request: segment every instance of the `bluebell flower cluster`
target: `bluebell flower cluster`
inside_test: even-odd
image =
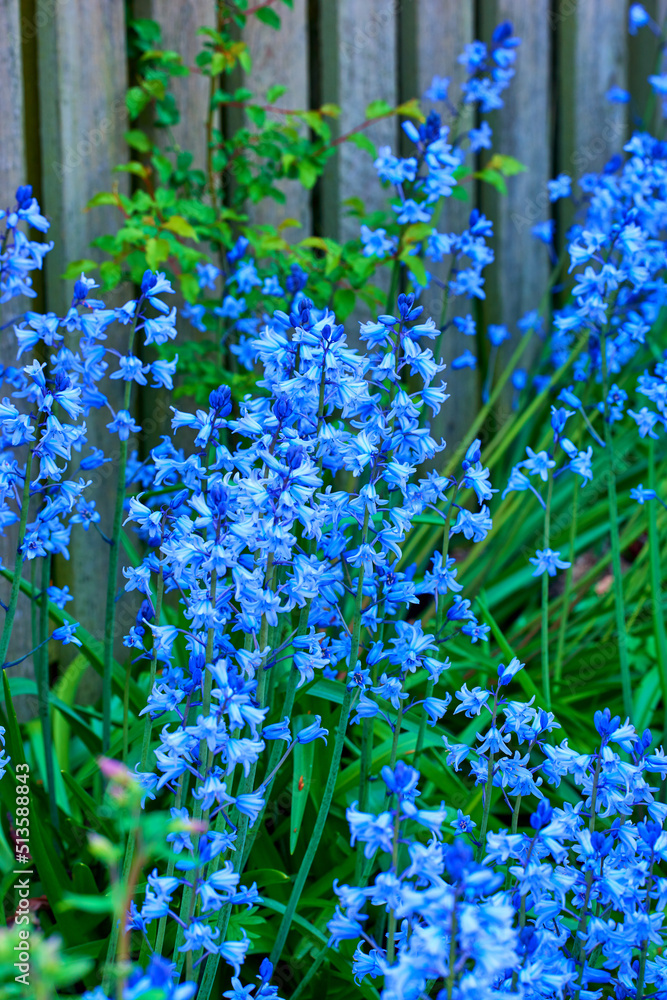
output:
[[[583,753],[553,738],[559,726],[552,713],[507,698],[503,690],[523,665],[516,660],[498,667],[497,687],[456,691],[457,709],[471,719],[488,712],[488,726],[477,733],[477,747],[444,738],[448,764],[457,772],[465,764],[474,783],[484,789],[485,804],[496,787],[512,816],[511,830],[482,828],[477,837],[475,824],[459,810],[455,818],[443,802],[438,810],[419,808],[419,771],[403,763],[381,769],[389,804],[381,813],[361,812],[355,802],[346,810],[352,842],[363,843],[365,857],[375,861],[376,875],[368,885],[333,885],[339,902],[329,926],[331,948],[347,940],[358,942],[353,961],[356,980],[381,978],[382,1000],[419,997],[433,979],[445,984],[439,996],[512,995],[528,998],[576,996],[591,999],[635,996],[640,977],[645,996],[662,996],[667,986],[667,962],[654,948],[664,940],[662,870],[667,812],[655,783],[667,775],[667,758],[662,749],[652,749],[651,732],[639,733],[606,710],[594,713],[599,749]],[[547,791],[566,781],[577,794],[561,807],[551,806]]]
[[[479,1000],[493,996],[595,1000],[667,996],[667,960],[663,957],[667,810],[658,784],[667,775],[667,756],[651,737],[606,709],[595,711],[596,749],[576,750],[552,712],[508,693],[525,665],[515,656],[498,665],[493,685],[458,679],[447,651],[462,646],[474,658],[492,629],[477,616],[460,574],[460,555],[489,536],[496,492],[477,437],[445,475],[431,421],[449,399],[439,345],[447,328],[476,337],[474,316],[425,318],[418,293],[436,278],[415,262],[450,263],[444,298],[482,299],[493,224],[475,209],[462,234],[437,231],[438,206],[455,190],[467,157],[491,146],[492,132],[483,115],[501,106],[520,42],[503,23],[488,45],[473,41],[460,58],[468,73],[462,99],[480,112],[476,127],[461,135],[445,77],[436,77],[425,96],[454,116],[450,126],[433,110],[423,124],[403,126],[415,149],[403,158],[382,147],[374,166],[392,193],[390,223],[360,229],[364,256],[401,261],[416,289],[361,326],[356,348],[334,313],[308,299],[308,275],[298,267],[264,274],[243,236],[227,254],[224,268],[198,263],[198,283],[211,300],[182,312],[197,330],[218,328],[242,366],[257,377],[252,390],[240,397],[221,384],[195,412],[172,405],[171,428],[145,458],[131,454],[122,490],[124,523],[142,555],[123,569],[124,591],[136,599],[136,618],[123,639],[131,667],[148,675],[141,756],[132,760],[145,811],[167,804],[166,852],[131,899],[125,926],[144,953],[166,939],[171,958],[156,953],[118,989],[127,1000],[150,996],[189,1000],[224,962],[228,1000],[280,1000],[272,979],[290,924],[250,986],[247,957],[257,947],[242,920],[264,902],[247,862],[278,775],[311,746],[332,752],[331,790],[343,747],[359,737],[359,791],[348,794],[346,816],[357,867],[350,884],[334,881],[330,908],[319,917],[330,947],[351,956],[352,974],[388,1000]],[[639,133],[601,173],[582,177],[579,215],[567,238],[573,302],[555,310],[548,345],[553,368],[572,362],[571,386],[558,386],[545,445],[527,446],[501,494],[531,493],[545,513],[545,540],[529,560],[542,585],[548,619],[549,578],[572,566],[548,537],[553,481],[567,475],[577,492],[593,479],[593,458],[623,421],[651,443],[667,425],[667,362],[663,358],[628,391],[621,376],[640,353],[664,304],[666,144]],[[28,311],[14,324],[19,366],[2,369],[7,395],[0,404],[0,529],[19,523],[18,563],[68,555],[71,530],[104,532],[88,473],[112,464],[110,455],[89,443],[85,418],[104,410],[112,448],[124,451],[141,430],[132,397],[135,386],[173,390],[179,357],[148,359],[176,339],[176,313],[166,275],[145,272],[137,297],[114,309],[92,296],[97,284],[82,273],[65,317]],[[29,188],[20,188],[6,219],[0,255],[0,300],[32,293],[30,276],[52,244],[30,243],[19,225],[49,229]],[[432,761],[418,766],[427,733],[458,780],[481,799],[481,816],[431,798]],[[429,563],[405,559],[407,535],[419,523],[435,527]],[[499,323],[489,325],[484,401],[488,401],[500,349],[512,332]],[[335,690],[341,708],[335,729],[311,696]],[[572,197],[573,179],[562,173],[547,185],[550,203]],[[389,764],[376,768],[371,752],[379,729],[390,734]],[[50,584],[45,596],[61,613],[72,599],[68,588]],[[50,636],[64,644],[81,644],[69,616]],[[661,500],[658,489],[637,484],[630,495],[639,505]],[[641,4],[632,4],[630,31],[653,24]],[[531,380],[518,368],[512,375],[515,406]],[[124,353],[109,346],[112,323],[128,334]],[[521,333],[539,332],[541,319],[532,311],[518,324]],[[416,734],[410,764],[401,760],[405,730]],[[477,364],[468,350],[452,362],[453,371]],[[108,399],[112,381],[123,383],[122,406]],[[535,233],[552,246],[553,219]],[[88,1000],[110,1000],[102,987],[84,994]],[[0,728],[0,778],[8,765]],[[289,901],[299,901],[301,870]]]
[[[43,215],[29,185],[21,185],[16,192],[16,199],[13,206],[0,211],[0,222],[3,227],[0,237],[0,305],[17,296],[35,297],[36,293],[32,285],[31,271],[41,270],[44,257],[53,247],[53,242],[43,243],[29,239],[25,232],[20,228],[21,224],[44,233],[49,230],[49,222]]]
[[[440,519],[444,538],[459,533],[473,542],[484,538],[492,526],[487,504],[494,492],[475,441],[466,454],[459,481],[432,472],[415,482],[418,468],[445,448],[430,435],[427,412],[437,413],[449,396],[439,377],[444,367],[422,341],[434,338],[435,323],[423,320],[414,296],[399,296],[396,313],[362,325],[361,338],[368,354],[351,348],[334,315],[303,298],[289,315],[278,310],[252,343],[264,395],[246,396],[236,414],[227,386],[210,393],[209,409],[190,413],[173,408],[173,432],[190,438],[184,447],[165,437],[144,468],[154,488],[129,499],[128,520],[150,545],[142,564],[126,571],[125,589],[150,600],[152,577],[180,599],[186,628],[159,623],[146,613],[127,636],[126,645],[161,665],[144,713],[163,723],[153,770],[138,771],[146,801],[169,789],[177,800],[171,811],[184,832],[173,837],[174,850],[188,859],[167,876],[150,876],[144,903],[131,911],[131,927],[144,934],[153,920],[176,920],[180,952],[193,952],[195,967],[213,953],[238,970],[250,941],[226,942],[219,933],[230,906],[252,906],[261,902],[256,885],[242,885],[239,859],[246,831],[260,818],[272,780],[295,746],[328,737],[319,717],[295,732],[287,709],[277,722],[268,722],[267,691],[283,691],[287,706],[295,691],[318,678],[346,678],[356,722],[382,716],[394,729],[411,709],[434,724],[445,712],[450,696],[406,701],[405,681],[418,671],[434,684],[448,664],[440,648],[454,634],[485,641],[488,631],[461,596],[454,559],[438,551],[423,579],[415,578],[415,567],[398,570],[402,544],[413,522],[427,512]],[[435,596],[443,625],[433,634],[395,619],[397,609],[417,604],[422,594]],[[357,650],[345,612],[356,589],[363,603],[359,624],[363,640]],[[176,913],[178,896],[196,899],[190,921]],[[456,503],[459,488],[473,491],[478,510]],[[205,819],[209,830],[197,839],[188,826]],[[335,489],[335,475],[348,474],[352,489]]]
[[[175,338],[176,308],[170,308],[161,297],[174,292],[163,274],[145,273],[139,297],[113,310],[89,294],[98,286],[83,274],[74,284],[71,306],[63,317],[26,311],[14,326],[18,365],[2,369],[2,380],[10,392],[0,403],[1,502],[0,523],[3,529],[27,516],[19,541],[23,562],[60,555],[68,560],[71,530],[77,524],[86,532],[93,526],[105,538],[88,474],[112,461],[100,448],[88,444],[86,419],[93,410],[108,410],[108,430],[123,442],[141,429],[129,412],[132,385],[138,385],[169,386],[177,361],[145,363],[135,352],[137,336],[147,345],[164,343]],[[29,270],[39,265],[52,244],[29,244],[18,227],[22,221],[44,231],[49,227],[28,187],[17,190],[15,209],[7,213],[6,250],[0,261],[0,278],[6,297],[30,294]],[[108,331],[113,323],[127,328],[128,349],[125,355],[106,345]],[[124,407],[115,411],[109,401],[106,379],[125,382]],[[55,629],[51,637],[65,644],[79,644],[74,627],[68,624]],[[51,597],[61,609],[72,595],[55,587]],[[39,349],[48,360],[25,363],[24,355]]]
[[[308,273],[295,262],[283,273],[273,264],[271,270],[261,267],[253,255],[250,243],[246,236],[240,236],[225,256],[225,269],[208,262],[197,262],[196,267],[197,281],[202,294],[212,293],[203,301],[192,304],[186,303],[180,313],[199,332],[216,331],[221,344],[227,344],[231,353],[247,371],[253,371],[254,359],[252,343],[262,324],[270,321],[271,315],[266,310],[269,303],[288,312],[298,308],[308,282]]]

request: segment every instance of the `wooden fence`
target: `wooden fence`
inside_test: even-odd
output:
[[[488,273],[485,315],[514,329],[518,317],[538,303],[549,270],[546,251],[531,239],[530,226],[550,214],[545,182],[562,170],[575,175],[597,168],[622,147],[637,108],[606,102],[604,95],[611,86],[633,86],[643,102],[647,95],[645,77],[654,68],[658,42],[645,28],[633,39],[627,33],[628,0],[294,0],[292,10],[277,2],[283,25],[279,34],[252,18],[245,32],[255,61],[250,87],[258,94],[275,82],[288,85],[284,106],[308,107],[331,101],[343,107],[339,126],[343,131],[361,122],[368,102],[382,98],[392,105],[423,93],[435,74],[452,77],[454,94],[463,72],[455,57],[476,36],[488,39],[496,22],[510,19],[523,42],[504,109],[491,116],[496,150],[517,157],[528,170],[510,180],[508,197],[502,198],[487,188],[476,193],[481,208],[494,219],[496,264]],[[31,182],[51,225],[57,248],[47,257],[39,306],[62,314],[69,293],[60,277],[68,261],[90,255],[89,242],[116,222],[111,210],[83,213],[87,199],[109,186],[112,167],[128,157],[123,134],[129,126],[124,100],[128,82],[125,0],[0,0],[0,171],[3,205],[20,182]],[[255,210],[261,222],[296,216],[308,232],[344,237],[354,234],[356,224],[341,214],[340,201],[354,195],[377,207],[383,199],[369,155],[346,144],[315,193],[288,184],[286,206],[271,204]],[[195,29],[214,22],[214,0],[134,0],[133,13],[161,22],[165,46],[180,51],[191,66],[200,45]],[[98,618],[108,554],[100,537],[74,540],[68,578],[77,588],[76,616],[90,628]],[[178,98],[183,114],[175,133],[182,147],[194,149],[199,164],[204,164],[203,123],[206,114],[207,82],[194,75],[178,81]],[[478,404],[477,375],[467,370],[456,375],[457,405],[451,408],[443,434],[454,438]],[[375,142],[395,146],[401,141],[396,120],[376,122],[367,132]],[[447,208],[441,229],[463,227],[471,206],[454,201]],[[29,648],[27,601],[12,649]],[[0,334],[0,363],[14,363],[12,333]],[[667,0],[648,0],[646,6],[660,24],[667,12]],[[452,335],[446,349],[449,359],[468,346]],[[0,548],[5,562],[11,560],[15,541],[7,537]],[[97,500],[106,523],[110,522],[109,497]],[[89,421],[93,439],[104,434]]]

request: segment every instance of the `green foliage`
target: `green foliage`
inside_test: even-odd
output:
[[[423,116],[416,99],[393,108],[384,100],[369,104],[366,121],[342,137],[335,129],[340,110],[334,103],[315,109],[286,109],[276,104],[287,90],[282,84],[270,87],[263,99],[239,83],[239,71],[250,74],[250,56],[237,31],[246,24],[248,3],[237,2],[219,13],[217,26],[200,28],[203,47],[195,59],[197,70],[210,80],[209,114],[205,124],[207,152],[206,165],[195,164],[193,154],[177,145],[170,129],[181,120],[172,82],[192,73],[178,52],[163,49],[159,24],[146,18],[130,21],[130,51],[135,75],[126,97],[132,127],[125,134],[133,158],[115,169],[131,175],[133,188],[128,196],[115,189],[94,195],[87,207],[114,206],[123,217],[116,231],[93,241],[109,258],[98,269],[103,294],[126,280],[138,284],[146,268],[164,270],[189,304],[219,305],[199,291],[195,265],[210,262],[225,270],[226,254],[240,235],[249,240],[262,275],[275,275],[282,284],[295,263],[309,273],[308,294],[318,307],[334,307],[342,321],[361,303],[372,313],[384,307],[384,295],[374,286],[375,271],[415,252],[414,242],[406,241],[395,259],[365,258],[359,238],[342,243],[329,238],[285,239],[284,231],[297,220],[286,220],[278,227],[252,224],[248,208],[269,199],[285,203],[285,185],[294,184],[311,191],[319,181],[328,161],[346,140],[375,158],[377,149],[362,130],[376,118],[397,115],[423,121]],[[179,370],[184,373],[177,391],[203,401],[225,373],[233,380],[234,364],[227,354],[228,326],[207,314],[206,331],[179,353]],[[361,223],[385,224],[398,232],[392,212],[368,215],[358,200],[353,207]],[[279,14],[272,5],[254,11],[260,21],[277,29],[280,25]],[[249,313],[273,304],[255,288],[245,299]],[[73,262],[65,276],[77,278],[81,270],[95,270],[94,261]],[[418,280],[425,278],[422,262],[411,258],[410,266]]]

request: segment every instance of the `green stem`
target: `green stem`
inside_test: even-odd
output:
[[[335,789],[350,712],[351,702],[351,692],[346,689],[341,708],[341,713],[335,738],[333,754],[325,788],[316,823],[293,887],[289,902],[282,919],[271,955],[271,960],[275,966],[280,957],[306,880],[318,849],[328,816]]]
[[[21,548],[25,538],[29,504],[30,484],[30,478],[32,466],[32,451],[29,449],[26,461],[25,477],[21,505],[17,542],[17,549],[14,566],[10,596],[4,622],[2,633],[0,637],[0,667],[5,664],[17,606],[23,565],[23,556]]]
[[[401,813],[400,801],[396,801],[395,810],[392,849],[392,858],[391,869],[398,879],[398,862]],[[394,908],[392,908],[389,913],[386,956],[388,965],[393,965],[395,958],[395,939],[397,920]],[[393,763],[389,765],[393,768]]]
[[[400,701],[396,721],[394,728],[390,756],[389,767],[393,770],[395,766],[396,762],[400,733],[403,715],[403,701]]]
[[[663,734],[667,739],[667,641],[662,607],[660,542],[657,517],[657,501],[649,501],[646,506],[648,514],[648,527],[653,621],[663,705]],[[649,488],[655,490],[656,486],[655,455],[654,440],[649,437],[648,471],[649,477]]]
[[[148,711],[145,718],[140,761],[140,770],[142,773],[147,771],[153,721]],[[156,625],[159,625],[160,621],[164,588],[163,565],[160,565],[156,592],[155,619]],[[157,670],[157,659],[154,648],[150,666],[150,673],[148,689],[149,696],[152,691],[155,682]]]
[[[572,511],[572,517],[570,526],[569,547],[569,559],[570,565],[566,571],[561,619],[559,629],[554,677],[555,685],[559,686],[562,675],[562,668],[573,581],[573,575],[575,560],[575,548],[578,513],[578,506],[580,486],[575,475],[573,488]]]
[[[215,629],[213,625],[208,628],[205,660],[206,664],[205,671],[201,714],[207,719],[210,714],[210,707],[213,676],[209,667],[213,658]],[[187,885],[183,891],[179,916],[186,926],[190,924],[193,918],[196,901],[195,891],[193,885]],[[199,757],[202,768],[202,785],[212,764],[213,753],[209,751],[206,739],[202,737],[199,747]],[[210,588],[212,609],[215,613],[217,585],[217,572],[212,570]],[[203,809],[203,798],[198,798],[193,806],[192,817],[194,821],[201,820]],[[179,924],[176,938],[175,953],[179,953],[179,949],[184,941],[184,929]],[[192,952],[188,950],[185,954],[185,960],[189,973],[192,960]],[[199,867],[192,872],[191,879],[194,885],[199,876]],[[179,972],[182,967],[183,959],[183,953],[179,954]]]
[[[264,795],[265,803],[251,830],[246,832],[244,843],[240,844],[240,850],[242,858],[241,871],[244,869],[262,825],[263,816],[277,775],[266,786]],[[289,675],[281,718],[290,717],[294,704],[295,696],[300,674],[293,666]],[[273,746],[265,774],[270,775],[278,763],[282,750],[281,744],[277,740]]]
[[[575,942],[579,945],[577,958],[580,959],[580,971],[578,979],[575,1000],[580,1000],[583,977],[586,965],[585,958],[581,959],[581,955],[583,948],[583,942],[588,919],[588,909],[593,879],[593,871],[589,870],[586,875],[586,890],[580,918],[574,937]],[[597,789],[602,763],[602,756],[599,752],[593,779],[591,793],[591,814],[589,820],[589,832],[594,833],[596,822],[596,811]]]
[[[548,399],[551,388],[557,384],[569,367],[588,344],[587,338],[582,337],[565,362],[551,377],[549,382],[520,415],[513,417],[510,426],[502,426],[484,451],[484,462],[489,468],[493,468],[521,431],[531,420],[539,409]],[[493,390],[488,402],[479,412],[466,435],[442,473],[444,475],[451,475],[454,469],[458,468],[467,449],[490,414],[521,355],[531,341],[530,335],[526,333],[520,342]],[[428,526],[421,526],[411,532],[403,550],[400,564],[405,565],[422,561],[432,548],[431,532]]]
[[[297,1000],[301,995],[306,986],[308,985],[321,966],[329,950],[328,945],[324,945],[320,950],[315,957],[312,965],[294,991],[291,995],[290,1000]]]
[[[447,985],[447,1000],[452,1000],[453,994],[455,972],[456,946],[457,923],[456,902],[455,896],[451,919],[450,940]]]
[[[155,955],[161,955],[168,916],[164,915],[159,920],[154,951]],[[183,777],[179,783],[175,801],[175,809],[181,809],[184,795],[184,782]],[[175,858],[171,857],[168,863],[166,877],[170,878],[173,876],[175,868]]]
[[[240,816],[236,848],[236,856],[239,860],[235,869],[239,875],[243,872],[262,826],[263,818],[275,779],[275,775],[265,788],[263,806],[251,829],[248,816]],[[210,997],[212,991],[220,960],[219,954],[212,954],[207,958],[202,972],[199,990],[199,996]],[[284,703],[281,717],[291,715],[300,674],[292,664],[289,671]],[[224,905],[219,912],[216,928],[219,932],[218,940],[224,943],[231,914],[231,905]],[[308,619],[312,601],[308,601],[301,610],[297,632],[298,637],[305,635],[308,628]],[[243,777],[240,792],[245,793],[251,792],[254,786],[257,767],[256,761],[248,775]],[[280,744],[275,742],[270,755],[266,773],[270,775],[277,765],[281,752]],[[273,578],[273,560],[270,555],[266,567],[265,586],[269,587]],[[262,705],[262,694],[258,681],[257,699]],[[260,648],[263,648],[261,636],[264,630],[264,621],[260,628]],[[217,861],[209,871],[209,877],[217,868]]]
[[[484,801],[483,810],[482,822],[480,830],[480,842],[477,854],[477,862],[479,863],[483,856],[490,812],[493,786],[494,753],[489,752],[487,778]],[[495,725],[495,711],[493,724]]]
[[[542,685],[546,711],[550,711],[551,701],[549,662],[549,575],[545,570],[542,574],[541,619],[542,671]],[[548,469],[548,482],[544,526],[544,548],[549,549],[552,491],[553,493],[553,478],[551,469]]]
[[[335,789],[349,719],[351,704],[351,692],[346,685],[339,722],[336,733],[332,758],[324,792],[314,829],[295,881],[293,889],[279,928],[270,959],[275,966],[281,955],[306,880],[318,849],[328,816]],[[359,572],[356,599],[355,613],[352,633],[348,674],[355,669],[358,656],[361,632],[364,568],[362,563]],[[368,533],[369,513],[366,507],[362,531],[362,545],[366,542]]]
[[[50,578],[51,557],[48,553],[42,560],[39,629],[39,647],[34,658],[34,663],[38,693],[39,716],[41,723],[48,789],[50,818],[55,828],[59,828],[55,786],[54,754],[49,697],[48,629],[49,618],[48,613],[48,589]]]
[[[388,314],[393,314],[393,310],[396,302],[400,273],[400,260],[396,256],[392,268],[390,286],[388,294],[386,309]]]
[[[458,493],[458,486],[449,504],[443,528],[442,557],[442,564],[446,567],[449,543],[451,516],[455,499]],[[428,715],[423,705],[413,760],[413,765],[416,769],[422,751],[425,738],[426,727]],[[446,608],[445,603],[445,594],[441,594],[437,609],[435,627],[435,635],[439,638],[444,624]],[[434,679],[430,676],[426,688],[425,699],[432,697],[435,685]],[[444,644],[440,643],[438,647],[437,658],[441,663],[444,658]]]
[[[104,641],[102,691],[103,709],[102,743],[103,755],[108,753],[111,741],[111,718],[112,684],[117,580],[120,552],[120,544],[126,488],[126,473],[128,450],[128,440],[119,440],[118,476],[116,487],[114,518],[110,542],[109,563],[107,585]],[[123,408],[129,411],[132,381],[126,381],[125,386]],[[128,353],[131,353],[133,340],[139,313],[139,304],[137,304],[135,317],[130,336]]]
[[[608,378],[606,352],[606,338],[603,330],[600,337],[602,376],[602,393],[605,406],[604,435],[609,462],[608,477],[608,495],[615,612],[617,631],[623,705],[624,714],[632,719],[633,711],[631,678],[627,643],[620,542],[616,485],[614,464],[614,448],[613,435],[606,402],[608,393]]]

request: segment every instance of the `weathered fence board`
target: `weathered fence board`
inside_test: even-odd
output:
[[[623,0],[562,0],[553,12],[552,23],[559,36],[557,76],[559,91],[554,97],[559,109],[558,168],[577,177],[587,172],[600,169],[622,146],[627,133],[627,105],[610,103],[605,96],[612,86],[626,88],[628,59],[627,3]]]
[[[273,103],[276,108],[306,110],[309,105],[309,45],[306,0],[295,0],[292,9],[281,6],[279,12],[281,27],[279,32],[253,17],[249,19],[243,35],[252,57],[252,74],[247,84],[259,102],[265,103],[266,91],[275,84],[286,86],[287,92]],[[260,224],[277,226],[286,219],[296,219],[302,227],[285,230],[286,238],[300,239],[310,234],[312,225],[310,192],[295,181],[285,181],[278,185],[286,199],[284,205],[270,198],[248,208],[251,220]],[[280,121],[285,116],[276,111],[267,114]]]
[[[486,214],[494,220],[494,247],[497,261],[488,271],[483,312],[487,322],[506,324],[513,336],[501,349],[501,361],[505,360],[517,343],[517,321],[527,312],[538,307],[547,282],[550,267],[547,249],[531,236],[532,224],[549,218],[551,213],[546,184],[552,175],[551,151],[552,143],[550,96],[551,62],[550,6],[548,0],[535,0],[529,6],[520,0],[496,0],[484,7],[485,21],[483,28],[484,37],[489,38],[496,23],[512,21],[515,35],[521,38],[515,66],[516,74],[509,87],[503,94],[504,107],[488,117],[494,132],[494,152],[514,157],[525,166],[526,171],[507,178],[507,195],[501,195],[486,183],[482,183],[481,204]],[[526,355],[523,365],[530,359]]]
[[[494,151],[512,155],[525,164],[527,172],[508,179],[508,197],[500,197],[484,183],[472,186],[470,202],[448,200],[438,221],[439,231],[461,231],[474,204],[494,217],[496,265],[486,271],[486,299],[481,310],[487,321],[508,323],[515,337],[518,317],[538,304],[549,269],[547,249],[531,240],[530,227],[554,214],[558,222],[557,238],[562,240],[570,209],[549,205],[545,182],[563,170],[575,177],[600,167],[621,148],[631,126],[637,123],[651,94],[644,77],[658,70],[656,36],[646,29],[627,39],[627,0],[357,0],[294,0],[293,9],[276,3],[283,24],[279,33],[252,18],[244,31],[255,63],[248,84],[261,100],[270,84],[285,83],[289,91],[275,103],[282,107],[306,108],[329,102],[342,105],[337,136],[362,123],[369,102],[382,99],[392,106],[424,92],[434,75],[451,77],[450,95],[456,104],[464,70],[455,60],[467,42],[478,36],[488,40],[496,21],[510,19],[521,41],[514,80],[504,96],[505,108],[493,116]],[[113,166],[127,157],[122,134],[129,127],[124,99],[128,74],[125,31],[125,5],[117,0],[65,0],[36,6],[16,0],[0,0],[0,164],[7,198],[26,175],[27,158],[57,245],[47,260],[42,308],[64,313],[72,290],[59,277],[70,260],[91,256],[90,239],[114,227],[118,219],[110,209],[82,210],[90,196],[111,186]],[[342,201],[360,196],[370,211],[386,204],[370,155],[345,143],[313,192],[287,182],[285,206],[271,203],[250,208],[252,220],[274,224],[289,216],[299,219],[303,228],[292,232],[299,238],[312,232],[345,240],[358,236],[358,220],[348,217]],[[161,22],[165,47],[177,50],[194,72],[173,82],[182,117],[168,140],[193,151],[195,166],[206,165],[205,123],[210,84],[194,67],[202,43],[196,28],[216,23],[216,0],[132,0],[132,14]],[[94,534],[73,535],[71,563],[57,568],[59,582],[76,582],[76,614],[88,627],[99,621],[100,586],[109,556],[104,542]],[[437,431],[452,442],[464,432],[480,398],[479,374],[466,370],[448,376],[456,405],[444,409]],[[376,144],[408,149],[395,117],[385,117],[371,124],[366,133]],[[432,268],[437,280],[422,296],[427,312],[440,319],[448,264]],[[604,96],[611,86],[625,87],[629,80],[640,96],[636,106],[609,103]],[[449,330],[442,349],[448,363],[470,345],[468,339]],[[91,442],[109,448],[105,414],[88,420]],[[113,492],[106,483],[98,500],[104,522],[110,522]],[[667,0],[647,0],[646,7],[660,25],[667,16]],[[240,109],[229,109],[222,123],[223,130],[243,121]],[[22,55],[32,59],[36,33],[38,57],[34,72],[22,70]],[[7,334],[0,341],[0,362],[13,361]],[[447,312],[476,312],[475,302],[452,303]],[[11,561],[13,541],[6,535],[0,542],[4,561]],[[15,645],[26,649],[30,632],[20,625]],[[468,108],[456,127],[467,130],[475,121]],[[38,94],[40,110],[24,122],[24,107],[33,109]],[[32,155],[39,120],[39,156]],[[123,190],[127,177],[121,174],[114,179]]]
[[[20,0],[0,0],[0,143],[3,184],[2,209],[10,207],[16,188],[26,180],[26,162],[24,136],[24,104],[22,83],[23,75],[21,41]],[[8,656],[10,661],[27,653],[32,647],[30,604],[26,597],[20,595]],[[0,537],[0,555],[3,565],[12,567],[16,556],[17,538],[17,526],[9,526]],[[9,366],[16,365],[16,341],[11,327],[0,332],[0,364]],[[4,325],[29,305],[26,299],[14,299],[0,307],[0,325]],[[12,676],[32,676],[32,658],[12,669]],[[6,605],[9,595],[9,583],[3,579],[0,583],[0,598]],[[24,575],[29,577],[29,570],[27,566]],[[29,706],[18,706],[25,710]]]
[[[73,284],[60,280],[67,263],[77,258],[98,256],[90,248],[91,239],[116,227],[118,220],[113,209],[97,209],[85,213],[85,204],[97,191],[109,189],[113,167],[128,157],[122,134],[129,127],[125,102],[127,86],[124,4],[103,0],[65,0],[49,8],[51,15],[38,22],[43,211],[51,220],[56,247],[46,260],[46,307],[62,316],[68,308]],[[58,568],[59,576],[70,585],[77,598],[69,608],[82,623],[100,637],[109,550],[102,537],[93,532],[73,532],[69,563]],[[97,470],[95,498],[105,526],[113,522],[115,461]],[[108,412],[92,412],[87,420],[89,442],[102,448],[113,457],[113,444],[106,429]],[[122,399],[122,383],[116,381],[111,404],[117,409]],[[115,299],[107,297],[111,305],[129,298],[129,289],[120,289]],[[119,640],[129,623],[118,616]],[[125,188],[125,175],[117,175],[120,188]],[[122,350],[127,345],[110,343]]]
[[[204,39],[197,32],[199,28],[216,24],[216,0],[180,0],[176,3],[166,3],[162,0],[136,0],[134,7],[134,16],[157,21],[161,28],[164,49],[178,52],[191,73],[187,76],[173,77],[171,85],[180,113],[179,122],[170,128],[170,137],[177,146],[193,153],[193,166],[205,170],[207,159],[207,149],[205,125],[209,103],[210,80],[198,71],[195,60],[202,48]]]
[[[398,100],[398,86],[394,69],[397,59],[396,18],[397,0],[340,0],[335,6],[338,18],[337,36],[339,41],[338,103],[341,107],[340,130],[343,134],[365,121],[367,105],[375,100],[386,100],[393,108]],[[338,178],[338,194],[341,201],[353,197],[361,197],[368,212],[384,206],[385,196],[378,182],[373,162],[367,153],[348,143],[344,143],[340,150]],[[378,147],[386,145],[396,148],[398,136],[396,118],[391,117],[378,120],[365,131],[368,136]],[[344,240],[356,237],[358,233],[358,220],[349,217],[344,207],[340,223],[340,236]]]
[[[443,115],[443,123],[452,126],[452,138],[474,124],[470,108],[462,107],[460,85],[465,78],[465,68],[457,63],[457,57],[475,35],[475,6],[472,0],[421,0],[416,6],[414,46],[414,61],[417,71],[417,96],[423,95],[436,75],[450,78],[449,96],[452,104],[460,109],[460,116],[454,121],[444,112],[442,105],[425,102],[425,113],[433,108]],[[437,428],[437,437],[442,436],[452,444],[464,434],[478,408],[479,395],[477,373],[468,368],[453,373],[449,368],[452,360],[471,347],[471,339],[450,325],[443,340],[442,356],[449,369],[444,374],[452,398],[444,406],[434,424]],[[472,305],[469,300],[452,300],[448,305],[446,318],[443,314],[445,290],[434,282],[423,294],[422,302],[426,312],[439,324],[442,319],[471,312]],[[472,204],[451,198],[445,202],[437,227],[440,232],[461,232],[467,224]],[[446,283],[451,261],[447,259],[440,264],[429,264],[429,269],[439,281]]]

